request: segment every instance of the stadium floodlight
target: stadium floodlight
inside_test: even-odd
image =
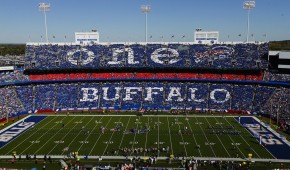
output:
[[[247,42],[249,41],[249,37],[250,25],[250,10],[254,9],[255,7],[255,0],[250,0],[252,1],[245,1],[243,5],[243,8],[247,10],[248,10],[248,14],[247,29]]]
[[[264,40],[265,43],[267,40],[267,34],[263,34]]]
[[[151,6],[149,5],[141,5],[141,10],[144,14],[145,12],[145,41],[147,44],[147,15],[151,10]]]
[[[48,40],[47,25],[46,16],[46,12],[49,12],[50,10],[50,4],[44,3],[39,3],[39,11],[40,11],[44,13],[45,24],[46,36],[46,40],[48,44]]]

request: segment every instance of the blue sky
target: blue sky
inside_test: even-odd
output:
[[[141,4],[151,4],[152,10],[148,15],[148,36],[153,35],[149,41],[160,41],[162,35],[164,41],[193,41],[193,35],[194,29],[199,28],[208,31],[220,31],[220,41],[236,41],[246,39],[247,25],[247,11],[242,8],[244,0],[43,0],[1,0],[0,11],[0,43],[24,43],[30,41],[37,42],[41,42],[41,36],[45,36],[44,15],[38,9],[38,4],[42,2],[51,3],[51,11],[47,13],[48,33],[51,40],[55,35],[55,42],[61,42],[65,41],[64,37],[66,34],[66,41],[70,42],[74,41],[74,32],[81,31],[89,31],[96,28],[100,33],[100,41],[144,41],[145,23],[145,16],[140,10]],[[263,34],[267,34],[267,40],[281,40],[290,39],[290,0],[256,0],[256,8],[251,13],[251,28],[250,32],[254,35],[253,40],[265,40]],[[241,37],[237,36],[242,33]],[[183,35],[187,36],[182,39]],[[174,38],[170,37],[174,34]]]

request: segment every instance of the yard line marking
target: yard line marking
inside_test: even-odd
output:
[[[185,152],[185,156],[187,157],[187,151],[185,145],[185,144],[182,133],[178,134],[182,136],[181,137],[183,143],[183,147]],[[179,123],[178,125],[178,128],[181,133],[180,127]]]
[[[199,126],[205,137],[208,143],[209,143],[209,141],[205,133],[204,132],[204,131],[200,124],[199,125]],[[215,158],[216,156],[216,155],[211,145],[209,145],[214,155]],[[196,117],[195,116],[196,121],[198,121]]]
[[[92,134],[94,133],[92,133],[99,124],[100,123],[96,123],[96,124],[92,130],[90,131],[89,136],[88,134],[85,140],[86,142],[87,140],[90,136]],[[79,152],[79,151],[84,144],[83,142],[77,151]],[[101,119],[99,120],[100,122],[103,118],[102,116]],[[92,117],[94,117],[93,115]]]
[[[243,153],[239,147],[237,147],[240,152],[243,156],[244,157],[246,157],[244,153]],[[229,137],[234,144],[235,142],[231,137],[228,133],[228,135]],[[217,122],[218,122],[217,118],[215,117],[214,117]],[[221,124],[220,126],[222,127]],[[230,126],[232,126],[231,124]],[[225,118],[224,117],[224,119],[225,119]],[[240,136],[240,135],[239,134],[239,136]]]
[[[66,146],[69,147],[74,141],[81,133],[82,132],[84,132],[82,130],[78,132],[77,135],[75,135],[74,139],[69,143],[70,144]],[[91,117],[90,121],[88,121],[85,125],[84,127],[88,125],[89,123],[90,122],[92,121],[94,117],[92,115],[92,119]],[[63,155],[65,151],[63,151],[61,155]],[[84,118],[83,116],[81,120]],[[76,125],[74,127],[78,124],[76,122]]]
[[[43,136],[49,132],[50,131],[47,131],[44,133],[38,138],[35,140],[40,140]],[[30,144],[29,146],[25,148],[25,150],[20,153],[20,155],[24,153],[27,149],[31,147],[33,144]],[[50,129],[50,130],[54,128],[54,127],[58,125],[59,124],[57,124],[53,125]],[[64,119],[63,117],[62,121]]]
[[[75,123],[74,127],[70,129],[70,131],[65,134],[60,140],[64,140],[67,135],[72,134],[70,133],[73,129],[74,131],[75,126],[77,126],[77,123]],[[58,144],[56,144],[50,151],[47,155],[48,155],[53,151],[55,147],[57,147]],[[83,142],[81,146],[83,146],[84,143]],[[82,120],[84,117],[81,119]]]
[[[236,144],[234,143],[236,143],[231,137],[228,133],[227,135],[230,139],[235,145],[236,147]],[[244,157],[246,157],[239,147],[237,147],[239,151],[243,156]],[[218,121],[216,117],[215,116],[214,118],[216,121],[217,123]],[[222,127],[219,123],[218,125],[221,127]],[[232,126],[231,124],[230,126]]]
[[[61,127],[60,130],[51,137],[50,136],[49,140],[45,141],[47,142],[34,153],[36,153],[49,141],[56,135],[59,134],[58,132],[63,129]],[[70,131],[71,133],[71,130],[73,130],[77,124],[75,124],[72,129],[71,127],[68,133],[67,131],[66,135],[61,139],[61,142],[64,138],[65,137],[69,134]],[[59,143],[58,143],[56,144],[55,145],[52,149],[51,148],[48,154],[46,155],[49,155],[52,151]],[[84,118],[83,116],[82,120]],[[73,120],[69,121],[70,122]]]
[[[198,145],[195,137],[192,129],[188,120],[189,119],[186,120],[190,129],[195,142],[196,146]],[[202,156],[200,149],[198,149],[200,156],[201,158]]]
[[[91,155],[92,152],[99,140],[103,134],[101,133],[100,133],[98,138],[96,142],[94,144],[91,150],[88,155]],[[112,118],[111,116],[105,127],[106,128],[111,120]]]
[[[134,149],[134,148],[136,137],[137,132],[136,134],[135,132],[134,137],[132,145],[132,149],[131,147],[132,151],[131,152],[130,155],[131,157],[132,153],[135,153],[133,152],[132,152]],[[137,127],[136,128],[138,132],[138,130],[139,122],[138,124],[137,122]],[[141,121],[139,119],[138,117],[138,121]]]
[[[9,154],[10,155],[13,150],[14,152],[15,148],[16,148],[27,140],[32,136],[42,129],[44,128],[40,128],[38,129],[24,140],[17,145],[7,153],[5,154],[8,155]],[[56,117],[52,119],[44,125],[41,127],[44,127],[54,120],[54,119],[58,118]],[[43,120],[45,120],[44,118]],[[23,134],[25,134],[24,132]],[[16,137],[15,139],[17,139]]]
[[[225,147],[217,134],[214,135],[218,138],[219,141],[222,145],[224,149],[230,158],[231,156]],[[208,124],[209,125],[211,125],[205,116],[204,118]]]
[[[160,138],[159,140],[160,136],[160,122],[159,124],[160,120],[158,115],[158,151],[160,147],[160,146],[159,142],[160,144]],[[159,153],[160,153],[159,151],[157,157],[159,157]]]
[[[171,154],[174,154],[172,142],[170,129],[168,117],[167,115],[167,121],[169,133],[170,140],[171,148]]]
[[[147,148],[146,145],[147,147],[147,143],[148,133],[147,131],[146,135],[144,148]],[[149,119],[151,118],[147,117],[148,122],[147,120],[148,128],[151,130],[149,126],[149,122],[150,120]],[[144,151],[144,157],[146,155]]]
[[[118,147],[117,156],[119,153],[119,152],[121,145],[122,145],[125,134],[124,132],[123,134],[123,135],[120,143]],[[124,131],[125,133],[125,130],[126,132],[131,118],[133,116],[130,116],[125,129]]]
[[[57,134],[61,134],[62,133],[58,133],[63,129],[61,128],[55,133],[54,134],[54,135],[47,140],[40,148],[37,149],[39,150],[36,150],[35,154],[47,144],[45,143],[47,143],[53,139],[55,135],[56,137]],[[67,132],[65,136],[68,134],[69,134],[70,131],[74,129],[74,127],[78,124],[75,124],[73,128],[72,127],[68,133]],[[69,121],[68,124],[75,119],[75,117]],[[58,144],[55,144],[56,147],[59,143],[56,143]],[[52,149],[48,152],[50,153],[52,150]],[[53,150],[55,148],[54,146]]]
[[[107,149],[112,138],[115,132],[114,130],[113,133],[112,133],[110,138],[108,142],[102,155],[105,155]],[[119,123],[122,117],[120,117],[118,121]]]
[[[246,144],[250,147],[252,146],[250,145],[249,144],[244,138],[241,134],[240,136]],[[259,154],[253,149],[252,149],[255,153],[255,155],[256,153],[258,157],[261,158]],[[226,117],[225,120],[226,120],[229,125],[230,123],[227,119]],[[246,131],[250,134],[250,133],[247,129]],[[252,135],[251,134],[251,136],[252,136]]]
[[[181,131],[180,124],[178,124],[179,132],[181,132],[177,134],[180,135],[182,139],[185,152],[187,158],[188,155],[187,152],[185,145],[184,139]]]

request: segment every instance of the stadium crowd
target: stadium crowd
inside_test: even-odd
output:
[[[142,109],[149,110],[153,109],[166,110],[176,109],[209,111],[248,111],[253,113],[270,114],[274,118],[278,118],[280,122],[286,122],[290,114],[289,97],[289,88],[276,86],[267,86],[247,83],[247,84],[233,82],[201,83],[183,82],[177,83],[162,79],[236,80],[242,82],[246,80],[257,81],[289,81],[289,74],[278,74],[268,71],[252,74],[240,72],[236,74],[228,72],[215,73],[211,72],[149,72],[143,71],[129,72],[92,72],[74,73],[70,72],[38,73],[24,75],[22,69],[12,71],[1,71],[0,76],[0,83],[9,85],[2,85],[0,89],[0,118],[23,112],[78,110],[112,109],[119,110],[138,110]],[[162,69],[168,67],[185,68],[236,69],[252,69],[265,70],[267,66],[268,43],[226,44],[214,44],[210,45],[196,44],[172,44],[168,43],[150,44],[131,44],[93,44],[89,45],[49,44],[30,44],[26,45],[25,64],[25,69],[53,69],[94,68],[115,68],[128,67],[140,68],[151,67]],[[97,81],[99,79],[122,79],[122,81],[107,82]],[[48,82],[51,80],[79,80],[73,83],[66,81],[56,83]],[[34,80],[43,80],[43,83],[29,83]],[[133,79],[153,79],[158,81],[137,80]],[[26,82],[24,84],[12,84],[18,81]],[[89,81],[85,80],[95,80],[95,82]]]
[[[249,111],[255,113],[272,113],[272,117],[279,114],[279,119],[284,120],[289,118],[290,112],[289,106],[290,96],[290,88],[237,84],[192,83],[188,82],[179,83],[173,82],[129,82],[91,82],[38,84],[14,85],[0,87],[1,113],[2,117],[7,114],[11,115],[21,112],[33,112],[42,110],[53,111],[80,110],[84,109],[88,110],[103,109],[128,110],[151,109],[169,110],[172,109],[198,110],[207,111],[205,110],[223,111],[232,110]]]
[[[266,71],[264,75],[264,80],[267,81],[277,81],[286,82],[290,82],[290,74],[280,74],[276,72],[272,71]]]
[[[15,70],[13,71],[1,71],[0,74],[0,80],[1,84],[3,82],[12,82],[25,81],[29,80],[29,76],[22,73],[24,72],[21,70]]]
[[[26,46],[25,63],[25,68],[51,69],[54,68],[100,68],[123,67],[166,67],[209,68],[228,68],[245,69],[266,68],[268,63],[264,56],[268,54],[268,44],[251,44],[248,43],[244,44],[215,44],[211,45],[195,44],[149,44],[145,45],[137,44],[123,44],[89,45],[85,46],[75,45],[65,45],[51,44],[47,45],[29,44]]]

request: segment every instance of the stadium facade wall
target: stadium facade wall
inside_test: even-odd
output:
[[[183,81],[177,80],[149,81],[110,81],[106,80],[100,81],[62,81],[32,82],[9,84],[2,85],[0,89],[0,99],[1,101],[0,112],[3,118],[7,113],[11,116],[20,112],[34,112],[40,110],[60,111],[61,110],[85,110],[108,109],[126,110],[153,109],[160,109],[168,110],[173,109],[196,110],[213,110],[217,111],[236,110],[248,111],[258,113],[269,113],[272,107],[277,107],[271,105],[275,98],[281,100],[290,101],[290,84],[276,83],[238,82],[228,81]],[[286,105],[281,107],[279,112],[287,112],[287,102]],[[273,109],[275,114],[278,109]]]
[[[89,69],[94,68],[118,68],[123,67],[144,68],[148,67],[161,68],[175,67],[180,68],[210,68],[219,69],[223,68],[246,69],[267,68],[268,62],[268,43],[260,44],[249,43],[245,44],[215,44],[211,45],[197,44],[162,44],[158,43],[154,44],[139,44],[127,44],[87,45],[83,46],[77,45],[69,45],[49,44],[33,45],[29,44],[26,46],[25,63],[25,69],[45,69],[68,68],[72,69],[77,68]]]

